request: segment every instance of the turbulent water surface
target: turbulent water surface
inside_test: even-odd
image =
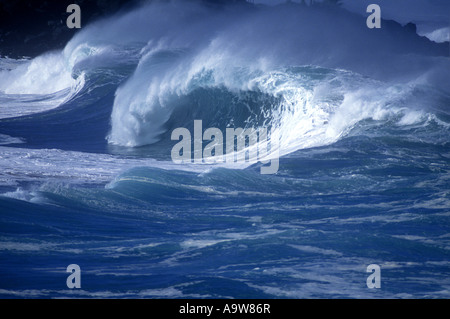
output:
[[[84,27],[61,51],[53,51],[32,59],[0,58],[0,296],[6,298],[96,297],[133,298],[446,298],[450,296],[450,113],[449,51],[394,24],[375,30],[367,29],[364,18],[338,8],[293,6],[221,8],[181,1],[146,5]],[[279,146],[280,160],[278,174],[260,175],[260,163],[244,165],[229,163],[220,165],[178,164],[171,161],[171,132],[178,127],[193,129],[194,120],[202,119],[204,128],[269,127]],[[79,264],[82,276],[82,289],[67,289],[68,264]],[[373,263],[381,266],[381,289],[368,289],[366,267]]]

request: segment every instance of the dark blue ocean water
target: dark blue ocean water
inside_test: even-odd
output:
[[[234,16],[232,25],[224,14],[213,15],[195,6],[177,8],[154,5],[86,28],[61,51],[26,60],[0,59],[0,298],[449,298],[450,292],[450,95],[445,69],[450,62],[420,41],[411,45],[411,34],[398,34],[396,40],[379,33],[371,40],[380,42],[383,59],[335,45],[336,26],[328,28],[324,35],[289,32],[297,24],[314,30],[313,21],[339,13],[277,9]],[[171,159],[171,132],[179,126],[192,130],[194,119],[202,119],[205,127],[270,127],[279,134],[280,152],[279,171],[272,175],[260,175],[260,163],[244,166],[226,165],[174,164]],[[81,269],[81,289],[68,289],[66,266],[77,263]],[[368,264],[381,266],[381,288],[369,289],[366,284]],[[285,24],[266,30],[267,21],[278,22],[281,16]],[[333,54],[325,50],[313,37],[336,48]],[[350,31],[354,17],[342,17],[349,21],[342,32]],[[392,53],[392,47],[401,48],[403,41],[412,47]],[[360,30],[353,37],[365,37],[367,30]],[[422,54],[408,54],[420,47]]]

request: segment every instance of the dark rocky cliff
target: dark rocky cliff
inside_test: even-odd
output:
[[[30,0],[0,0],[0,55],[13,57],[30,56],[32,57],[40,54],[48,50],[63,48],[67,41],[79,30],[75,29],[69,29],[66,25],[67,17],[71,14],[66,12],[67,6],[73,3],[78,4],[81,9],[81,15],[82,27],[86,25],[94,20],[116,12],[121,9],[134,6],[141,1],[135,0],[62,0],[56,1]]]

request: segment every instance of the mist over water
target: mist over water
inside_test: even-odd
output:
[[[0,58],[0,296],[19,297],[288,298],[349,298],[368,297],[397,298],[445,298],[449,297],[450,125],[450,83],[448,43],[435,43],[393,21],[383,20],[381,29],[366,28],[365,13],[353,13],[336,6],[304,6],[293,4],[274,6],[233,5],[217,6],[191,1],[151,2],[85,26],[61,49],[30,59]],[[261,163],[208,165],[176,164],[171,161],[171,132],[181,126],[193,132],[194,120],[203,120],[203,128],[269,128],[281,156],[278,174],[267,176],[259,175]],[[74,263],[80,264],[86,289],[70,291],[65,287],[65,266]],[[383,272],[383,289],[371,290],[366,287],[366,266],[379,263]]]

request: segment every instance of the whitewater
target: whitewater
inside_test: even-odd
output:
[[[436,43],[392,21],[384,21],[381,29],[367,29],[365,17],[336,6],[305,6],[294,4],[271,6],[241,5],[217,7],[191,1],[151,2],[85,26],[60,50],[51,51],[37,57],[17,59],[0,57],[0,294],[4,298],[321,298],[448,298],[450,294],[450,67],[448,42]],[[204,128],[269,128],[280,158],[277,174],[260,175],[261,163],[178,164],[171,161],[172,131],[180,126],[193,131],[195,120],[202,120]],[[83,288],[68,290],[66,266],[77,263],[82,269]],[[366,285],[367,265],[379,264],[382,272],[382,289],[369,289]]]

